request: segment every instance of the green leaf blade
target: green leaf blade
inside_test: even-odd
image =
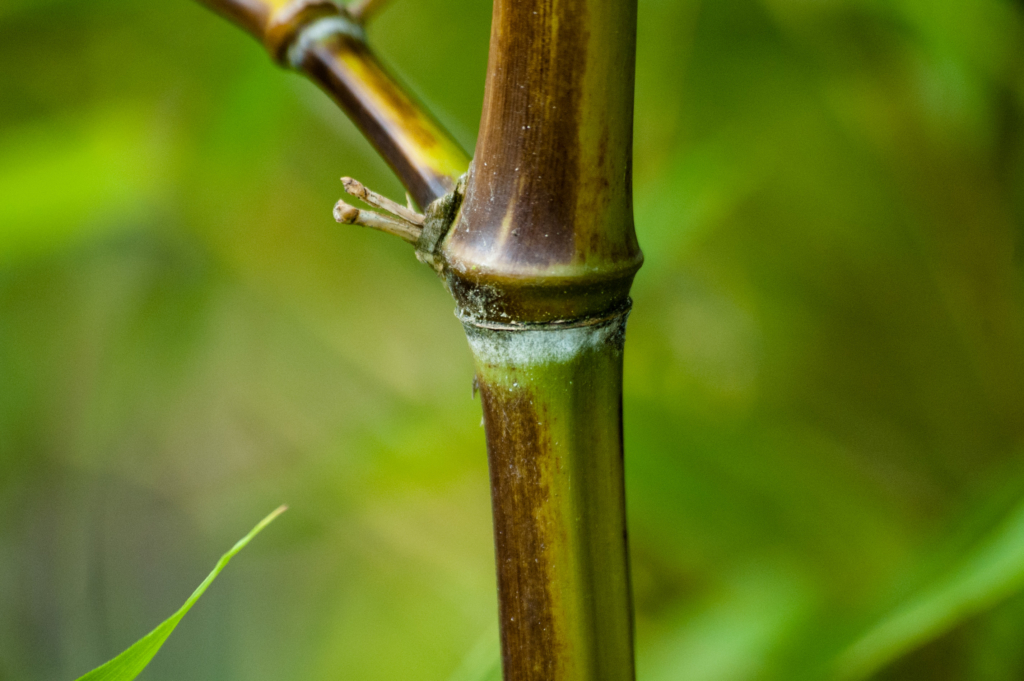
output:
[[[845,681],[865,679],[910,652],[946,633],[967,619],[991,608],[1024,588],[1024,503],[1012,512],[947,574],[934,582],[873,626],[839,658],[837,676]]]
[[[162,623],[119,655],[82,676],[76,681],[132,681],[144,670],[182,619],[205,592],[208,587],[227,565],[231,559],[271,522],[288,508],[282,505],[260,521],[252,530],[221,557],[214,568],[179,609]]]

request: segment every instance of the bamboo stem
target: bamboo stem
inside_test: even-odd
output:
[[[460,214],[442,246],[443,275],[456,300],[476,362],[487,434],[495,528],[503,665],[505,681],[630,681],[634,678],[631,604],[625,517],[621,415],[622,346],[629,288],[643,259],[633,229],[631,179],[633,75],[636,17],[636,0],[495,0],[487,81],[480,132]]]

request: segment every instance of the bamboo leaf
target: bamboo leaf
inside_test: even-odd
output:
[[[138,676],[157,653],[181,620],[235,555],[242,549],[261,531],[278,516],[288,508],[282,505],[262,520],[244,537],[222,556],[212,571],[196,589],[180,609],[149,633],[118,656],[80,677],[77,681],[130,681]]]
[[[1024,588],[1024,503],[1016,508],[1002,524],[992,532],[952,571],[880,621],[844,653],[839,660],[839,678],[850,680],[866,678],[906,654],[949,631],[969,617],[982,613]]]

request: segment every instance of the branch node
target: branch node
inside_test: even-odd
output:
[[[333,213],[337,222],[365,226],[398,236],[416,247],[416,257],[439,273],[443,271],[443,261],[439,254],[440,245],[448,231],[454,223],[463,199],[465,188],[465,175],[458,180],[454,190],[430,203],[426,208],[425,215],[417,213],[411,208],[411,198],[408,206],[403,206],[369,189],[353,178],[343,176],[342,181],[347,192],[367,203],[392,213],[387,215],[368,210],[361,210],[341,200],[336,203]]]
[[[429,204],[426,208],[425,222],[416,245],[416,255],[417,259],[433,268],[440,276],[444,267],[444,263],[440,253],[441,243],[454,223],[460,210],[465,191],[466,176],[464,174],[457,182],[455,187],[452,191]]]
[[[315,45],[335,35],[345,35],[362,43],[366,43],[366,36],[360,23],[342,13],[323,17],[313,21],[303,27],[295,36],[285,50],[285,61],[292,68],[296,70],[302,70],[307,53]]]

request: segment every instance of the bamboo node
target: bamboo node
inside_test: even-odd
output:
[[[339,13],[317,19],[302,27],[291,41],[286,50],[286,63],[295,70],[301,70],[309,50],[315,45],[337,35],[344,35],[363,43],[366,43],[366,35],[361,25],[346,14],[342,9]]]
[[[259,35],[268,51],[276,61],[283,62],[287,57],[287,51],[309,27],[319,24],[325,19],[337,16],[341,10],[332,0],[290,0],[271,10],[262,27]]]

